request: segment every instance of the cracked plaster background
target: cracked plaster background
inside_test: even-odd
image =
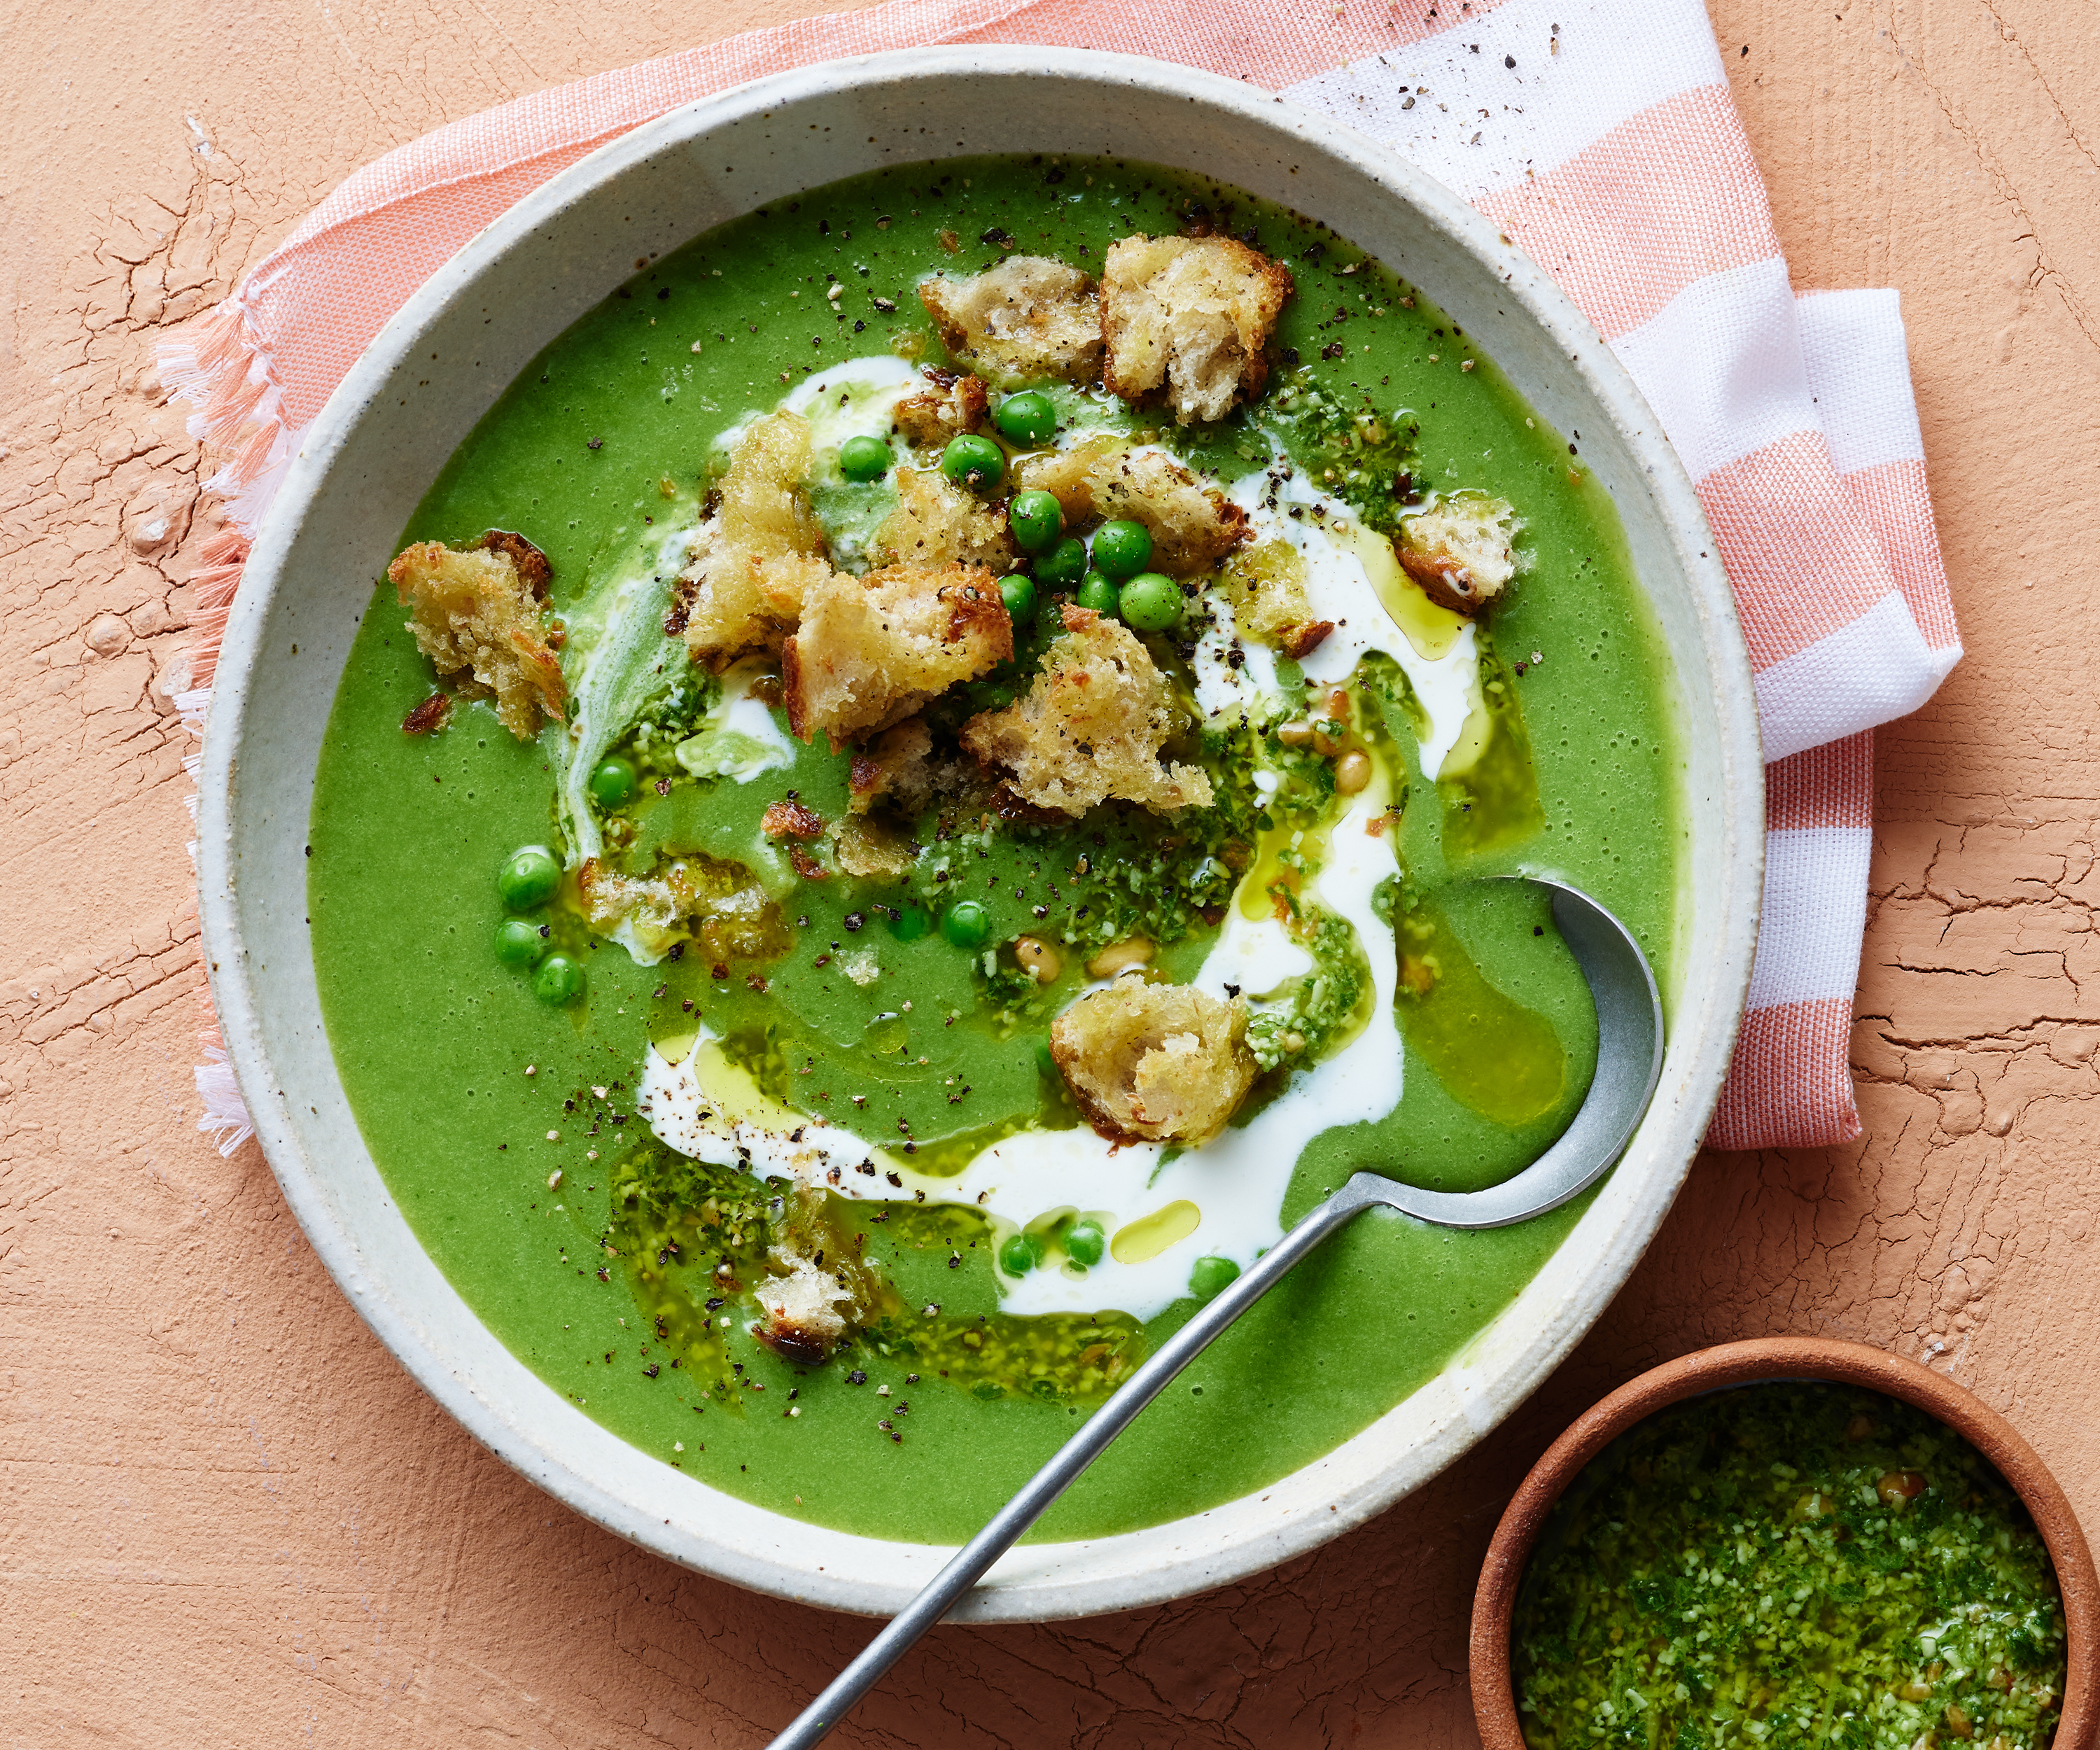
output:
[[[762,1741],[868,1630],[674,1571],[557,1509],[454,1429],[386,1355],[315,1264],[253,1144],[223,1161],[193,1131],[197,968],[179,762],[188,743],[166,696],[183,684],[201,461],[154,379],[152,342],[216,299],[344,174],[388,147],[504,98],[809,8],[793,0],[729,0],[699,15],[658,1],[214,6],[13,5],[0,67],[0,1743],[748,1746]],[[1931,1358],[2019,1422],[2100,1532],[2100,1279],[2091,1265],[2100,1072],[2100,707],[2082,662],[2100,523],[2100,7],[2093,0],[1718,0],[1714,15],[1798,284],[1902,288],[1939,518],[1970,654],[1930,710],[1880,736],[1879,823],[1855,1052],[1867,1135],[1845,1149],[1703,1158],[1648,1260],[1572,1362],[1477,1457],[1357,1534],[1254,1582],[1169,1607],[1064,1626],[938,1632],[840,1738],[882,1746],[1471,1746],[1462,1644],[1472,1576],[1501,1505],[1529,1461],[1581,1407],[1644,1366],[1712,1340],[1780,1331],[1842,1333]]]

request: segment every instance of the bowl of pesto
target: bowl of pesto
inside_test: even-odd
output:
[[[871,1613],[894,1610],[1160,1339],[1358,1166],[1464,1189],[1516,1172],[1551,1143],[1586,1093],[1596,1039],[1580,972],[1517,873],[1573,880],[1638,932],[1664,990],[1670,1035],[1659,1095],[1612,1178],[1566,1210],[1496,1233],[1361,1221],[1233,1330],[1003,1562],[964,1614],[1028,1619],[1123,1607],[1214,1585],[1315,1545],[1414,1488],[1493,1428],[1590,1326],[1668,1210],[1723,1075],[1753,954],[1762,835],[1754,698],[1727,585],[1683,470],[1596,333],[1487,220],[1356,135],[1225,82],[1139,60],[1036,50],[934,51],[790,73],[662,118],[576,165],[492,226],[401,311],[307,432],[250,556],[206,734],[201,879],[215,999],[265,1150],[320,1255],[401,1361],[475,1435],[575,1508],[673,1558],[748,1585]]]
[[[1632,1381],[1577,1421],[1529,1475],[1498,1527],[1476,1598],[1471,1656],[1476,1714],[1489,1750],[1568,1750],[1605,1745],[1726,1747],[1780,1744],[1877,1750],[1969,1743],[1992,1750],[2086,1750],[2099,1723],[2100,1581],[2071,1504],[2027,1442],[2003,1418],[1942,1374],[1865,1345],[1811,1338],[1732,1343],[1685,1357]]]

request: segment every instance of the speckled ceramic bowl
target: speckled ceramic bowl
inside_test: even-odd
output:
[[[1524,1750],[1511,1677],[1511,1620],[1526,1566],[1547,1517],[1567,1487],[1611,1442],[1669,1404],[1728,1387],[1771,1381],[1820,1380],[1861,1386],[1912,1404],[1953,1428],[1990,1460],[2025,1503],[2049,1551],[2062,1596],[2069,1652],[2065,1698],[2053,1750],[2091,1750],[2100,1734],[2100,1583],[2085,1537],[2063,1492],[2028,1444],[2005,1418],[1946,1377],[1914,1362],[1864,1344],[1820,1338],[1779,1338],[1736,1342],[1696,1351],[1639,1376],[1586,1412],[1547,1450],[1512,1498],[1492,1541],[1476,1594],[1471,1630],[1470,1675],[1476,1717],[1485,1750]]]
[[[1044,1619],[1129,1607],[1201,1590],[1282,1561],[1361,1521],[1426,1481],[1485,1435],[1555,1366],[1617,1291],[1665,1214],[1699,1141],[1728,1061],[1752,960],[1761,889],[1762,770],[1750,673],[1726,581],[1692,488],[1645,403],[1594,328],[1490,222],[1370,140],[1239,84],[1151,61],[1035,47],[926,50],[827,64],[777,77],[666,116],[582,160],[496,221],[430,280],[378,337],[308,430],[255,542],[221,656],[205,749],[199,853],[204,933],[218,1010],[250,1113],[289,1201],[327,1266],[389,1348],[478,1439],[580,1513],[675,1560],[743,1585],[849,1611],[890,1613],[941,1566],[946,1552],[821,1531],[731,1498],[625,1444],[538,1379],[480,1325],[423,1252],[373,1166],[339,1083],[320,1017],[305,915],[302,849],[324,721],[361,614],[414,505],[469,430],[539,348],[611,292],[635,262],[773,200],[882,165],[972,152],[1092,152],[1193,168],[1322,219],[1424,287],[1555,425],[1584,432],[1584,461],[1613,497],[1676,676],[1688,852],[1680,939],[1661,1091],[1622,1162],[1543,1272],[1444,1374],[1322,1459],[1255,1495],[1189,1519],[1115,1537],[1015,1550],[960,1613],[977,1619]]]

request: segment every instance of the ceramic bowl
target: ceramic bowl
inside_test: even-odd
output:
[[[1335,1536],[1423,1483],[1492,1430],[1556,1365],[1617,1290],[1667,1211],[1700,1139],[1729,1059],[1754,953],[1762,857],[1762,769],[1750,674],[1727,583],[1697,500],[1648,408],[1594,328],[1492,223],[1368,139],[1242,85],[1158,63],[1074,51],[1000,47],[916,51],[817,66],[753,84],[643,126],[566,170],[491,225],[417,293],[368,348],[302,439],[256,538],[224,643],[205,743],[199,858],[204,935],[218,1015],[256,1129],[289,1204],[328,1268],[399,1360],[477,1439],[577,1510],[674,1560],[745,1585],[847,1611],[891,1614],[944,1562],[945,1551],[818,1530],[729,1497],[624,1444],[536,1378],[481,1325],[424,1254],[374,1168],[340,1086],[322,1024],[305,918],[303,848],[320,743],[356,626],[413,506],[467,431],[540,347],[611,293],[635,262],[765,203],[880,165],[973,152],[1086,152],[1194,168],[1322,219],[1425,288],[1556,426],[1584,432],[1583,460],[1612,496],[1675,676],[1688,859],[1661,1090],[1622,1162],[1540,1275],[1445,1373],[1326,1457],[1254,1496],[1179,1522],[1097,1541],[1024,1547],[1004,1559],[960,1614],[982,1620],[1043,1619],[1125,1608],[1193,1593],[1268,1567]]]
[[[2067,1498],[2027,1442],[2001,1415],[1945,1376],[1915,1362],[1860,1343],[1817,1338],[1777,1338],[1735,1342],[1697,1351],[1643,1374],[1609,1395],[1578,1419],[1543,1456],[1514,1496],[1493,1536],[1475,1600],[1469,1660],[1474,1709],[1485,1750],[1524,1750],[1511,1679],[1511,1624],[1530,1553],[1554,1505],[1587,1464],[1620,1435],[1669,1404],[1715,1391],[1765,1381],[1820,1380],[1861,1386],[1914,1405],[1952,1427],[1988,1458],[2023,1500],[2049,1549],[2062,1595],[2069,1651],[2066,1694],[2054,1750],[2091,1750],[2100,1731],[2100,1586],[2089,1545]]]

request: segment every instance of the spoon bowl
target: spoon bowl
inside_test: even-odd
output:
[[[1652,972],[1634,936],[1612,913],[1575,888],[1546,877],[1516,877],[1548,892],[1556,922],[1590,988],[1599,1028],[1597,1065],[1582,1104],[1563,1135],[1534,1162],[1501,1184],[1472,1192],[1425,1191],[1372,1170],[1359,1171],[1295,1224],[1276,1245],[1169,1338],[772,1743],[770,1750],[803,1750],[820,1742],[915,1642],[938,1622],[1171,1382],[1330,1233],[1368,1209],[1382,1208],[1434,1225],[1474,1230],[1510,1226],[1560,1207],[1598,1182],[1622,1153],[1656,1090],[1663,1064],[1664,1013]]]

